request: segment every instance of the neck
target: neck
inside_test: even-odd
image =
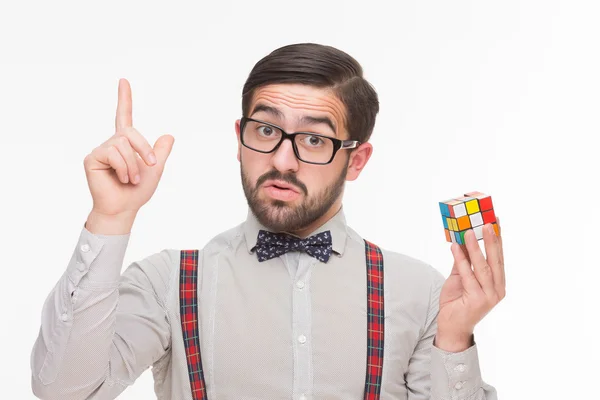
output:
[[[324,224],[337,214],[341,208],[341,202],[336,202],[328,211],[312,223],[301,229],[296,231],[288,232],[303,239],[308,236],[318,228]]]

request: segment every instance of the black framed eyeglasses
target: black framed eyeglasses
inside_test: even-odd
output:
[[[276,151],[285,139],[290,139],[295,154],[298,159],[306,163],[323,165],[331,163],[339,149],[352,149],[357,147],[361,142],[353,140],[342,140],[324,135],[314,133],[306,132],[287,133],[280,127],[276,125],[262,121],[246,117],[241,117],[241,144],[252,150],[262,153],[270,153]]]

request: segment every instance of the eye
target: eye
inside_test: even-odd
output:
[[[323,145],[325,141],[321,138],[317,136],[305,136],[302,140],[303,144],[308,146],[311,147],[319,147]]]
[[[257,129],[258,133],[263,136],[265,137],[269,137],[275,134],[276,133],[274,129],[272,127],[264,125],[257,127]]]

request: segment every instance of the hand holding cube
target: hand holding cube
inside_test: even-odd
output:
[[[473,345],[473,332],[476,324],[504,298],[506,285],[501,231],[494,213],[491,197],[480,192],[471,192],[462,197],[442,202],[440,204],[447,240],[453,243],[451,247],[454,263],[451,273],[442,287],[440,294],[436,336],[433,345],[448,352],[462,352]],[[485,256],[478,244],[479,239],[484,240]]]

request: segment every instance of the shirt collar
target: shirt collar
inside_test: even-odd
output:
[[[309,236],[325,231],[329,230],[332,238],[332,250],[342,256],[346,245],[347,235],[347,227],[344,212],[342,207],[334,216],[318,228],[308,235]],[[248,210],[247,218],[243,225],[243,229],[248,252],[252,253],[257,241],[257,238],[259,230],[269,230],[261,224],[249,208]]]

